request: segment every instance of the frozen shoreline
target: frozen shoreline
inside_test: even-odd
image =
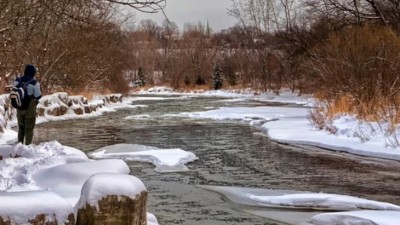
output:
[[[386,124],[360,122],[354,116],[348,115],[340,117],[334,120],[332,124],[337,130],[337,134],[332,134],[324,130],[319,130],[312,125],[308,118],[309,108],[312,107],[315,101],[311,96],[301,96],[288,92],[284,92],[279,95],[271,94],[252,95],[251,92],[242,94],[238,93],[219,91],[207,91],[203,93],[180,93],[174,92],[169,88],[158,87],[156,88],[138,92],[139,94],[158,95],[167,95],[202,96],[216,96],[229,98],[233,99],[225,101],[243,101],[252,100],[270,102],[298,104],[299,108],[291,107],[225,107],[199,112],[181,113],[167,116],[201,119],[226,120],[241,120],[246,122],[251,125],[261,127],[271,139],[280,142],[290,144],[301,144],[319,147],[329,150],[345,152],[356,155],[400,161],[400,147],[389,146],[391,139],[396,138],[400,139],[400,132],[395,133],[395,136],[389,136],[380,128]],[[399,126],[396,131],[400,130]]]

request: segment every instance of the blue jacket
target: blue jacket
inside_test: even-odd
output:
[[[34,77],[36,73],[37,70],[35,66],[29,64],[25,67],[24,74],[23,76],[17,78],[14,82],[14,86],[18,85],[19,82],[29,82],[29,83],[26,88],[28,96],[32,96],[35,100],[39,100],[42,96],[41,89],[40,91],[40,86],[39,82],[34,79]]]

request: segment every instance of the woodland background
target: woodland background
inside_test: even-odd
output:
[[[149,20],[137,21],[132,17],[120,14],[122,7],[133,8],[137,11],[152,12],[162,10],[166,1],[106,0],[102,1],[92,0],[0,0],[0,87],[2,91],[22,71],[25,64],[33,63],[40,69],[37,77],[45,94],[61,91],[72,93],[93,92],[128,92],[131,85],[168,85],[178,89],[211,88],[216,67],[223,73],[223,88],[248,89],[263,92],[272,91],[278,93],[283,89],[312,94],[320,101],[319,106],[310,113],[310,119],[322,129],[337,114],[352,113],[365,120],[386,121],[394,125],[399,123],[400,92],[400,0],[233,0],[229,13],[238,19],[237,25],[225,30],[214,32],[206,21],[193,24],[187,24],[180,30],[175,23],[166,19],[161,25]]]

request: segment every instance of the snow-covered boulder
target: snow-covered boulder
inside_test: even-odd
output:
[[[78,115],[83,115],[85,112],[85,106],[87,106],[88,102],[87,98],[83,97],[85,96],[77,95],[79,96],[70,96],[69,99],[68,105],[71,110],[72,108],[73,113],[77,114]],[[90,113],[92,111],[89,111],[86,113]]]
[[[107,224],[120,225],[147,225],[147,191],[143,183],[137,178],[131,175],[121,174],[104,173],[94,175],[87,180],[82,188],[81,197],[78,203],[75,207],[77,211],[77,225],[90,225],[103,224],[107,220]]]
[[[122,95],[120,94],[108,94],[110,95],[105,95],[103,99],[104,103],[121,103],[122,101]]]
[[[64,115],[67,113],[68,109],[69,98],[67,93],[63,92],[58,92],[60,93],[55,93],[51,95],[44,96],[40,101],[40,102],[37,107],[38,109],[38,115],[41,116],[49,115],[54,116],[59,116]]]
[[[56,194],[50,191],[28,191],[26,192],[4,192],[0,193],[0,225],[22,224],[26,225],[27,224],[39,225],[43,224],[50,225],[75,225],[74,209],[68,202]]]
[[[110,160],[86,161],[83,162],[70,163],[43,169],[33,175],[33,180],[35,181],[36,185],[43,189],[49,189],[55,192],[75,206],[78,201],[79,200],[82,188],[86,181],[93,175],[101,173],[126,174],[130,172],[129,168],[124,161],[116,159]]]
[[[0,225],[14,225],[44,224],[48,225],[75,224],[75,218],[79,218],[77,225],[104,224],[99,221],[110,221],[105,224],[120,224],[139,225],[146,224],[147,218],[147,191],[143,183],[136,177],[129,175],[130,169],[124,161],[119,159],[95,160],[88,159],[85,153],[77,149],[62,145],[57,142],[50,142],[37,145],[26,146],[21,144],[14,145],[0,146],[0,155],[3,159],[0,163]],[[153,217],[154,224],[157,224]]]
[[[122,94],[112,94],[103,96],[103,95],[96,96],[96,98],[90,101],[85,97],[80,95],[74,96],[68,96],[68,94],[63,92],[59,93],[55,93],[51,95],[44,96],[40,102],[37,109],[38,115],[41,117],[48,115],[53,116],[62,116],[68,114],[80,115],[89,114],[96,111],[100,108],[103,108],[107,104],[122,103]]]
[[[80,95],[76,96],[70,96],[64,92],[59,92],[49,95],[43,96],[40,101],[37,107],[37,116],[42,118],[51,117],[69,116],[91,114],[106,106],[118,103],[122,103],[122,94],[97,95],[94,99],[89,101],[86,97]],[[0,134],[4,134],[9,127],[17,126],[16,117],[16,110],[10,105],[9,94],[0,95]]]
[[[71,96],[69,97],[69,101],[68,105],[70,106],[74,104],[76,105],[81,104],[88,104],[88,99],[85,97],[81,95],[76,95],[78,96]]]

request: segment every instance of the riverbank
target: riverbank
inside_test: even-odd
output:
[[[219,120],[241,120],[251,125],[261,127],[270,138],[281,143],[309,145],[324,148],[329,150],[346,152],[352,154],[400,161],[400,147],[395,144],[400,138],[400,130],[399,125],[396,129],[396,133],[388,134],[385,127],[389,124],[373,122],[368,123],[357,119],[354,115],[344,115],[333,120],[331,127],[335,132],[320,129],[311,123],[309,113],[316,101],[310,96],[300,96],[296,93],[292,93],[288,91],[276,95],[273,93],[266,93],[254,95],[254,92],[250,90],[226,91],[199,91],[184,93],[176,92],[170,88],[166,87],[156,87],[145,90],[141,90],[136,93],[150,95],[174,95],[203,96],[216,96],[232,98],[224,101],[228,102],[230,101],[239,102],[249,100],[254,100],[264,102],[291,103],[295,106],[287,107],[226,107],[196,112],[184,113],[173,115],[167,115],[175,117],[204,118]]]
[[[55,93],[51,95],[43,96],[37,106],[37,115],[36,124],[52,121],[87,118],[101,115],[105,112],[113,111],[121,107],[129,107],[127,103],[123,101],[122,95],[118,94],[100,95],[96,96],[90,101],[86,98],[82,96],[69,96],[67,93],[61,92],[59,93]],[[0,144],[7,144],[16,143],[16,133],[12,128],[17,126],[16,110],[9,104],[9,95],[4,94],[0,96]]]

